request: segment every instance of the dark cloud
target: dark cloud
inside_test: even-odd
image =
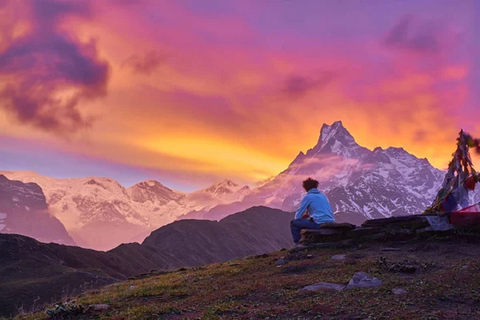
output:
[[[437,30],[431,26],[417,23],[411,16],[408,16],[403,18],[391,29],[383,40],[383,44],[387,47],[392,48],[409,50],[420,53],[438,53],[440,50],[440,44]]]
[[[316,77],[308,77],[297,75],[292,75],[287,78],[283,91],[286,94],[294,97],[301,96],[307,93],[312,90],[318,90],[322,89],[329,83],[333,80],[334,76],[332,72],[325,72]]]
[[[11,42],[0,54],[0,77],[7,77],[13,79],[6,87],[0,88],[0,98],[2,106],[12,113],[20,122],[30,124],[45,130],[64,133],[74,131],[91,124],[91,119],[85,119],[79,109],[80,100],[97,98],[105,95],[109,71],[109,64],[98,59],[95,41],[83,44],[77,39],[62,32],[58,26],[59,21],[72,15],[79,15],[87,18],[90,14],[90,8],[87,1],[75,3],[49,0],[37,0],[31,2],[33,31]]]
[[[126,60],[122,65],[132,68],[135,72],[143,74],[151,74],[154,70],[158,68],[160,64],[164,62],[166,58],[165,56],[156,51],[151,51],[141,56],[137,55],[133,55]]]

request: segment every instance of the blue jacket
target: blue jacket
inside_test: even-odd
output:
[[[333,213],[332,208],[326,196],[316,188],[313,188],[308,191],[307,195],[303,198],[299,208],[296,212],[295,219],[301,219],[306,209],[312,219],[313,217],[314,222],[318,224],[326,223],[330,223],[335,221]]]

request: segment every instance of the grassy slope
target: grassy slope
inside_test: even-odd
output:
[[[339,248],[308,250],[297,252],[284,251],[200,267],[183,269],[167,273],[150,274],[83,294],[77,298],[77,303],[83,305],[106,303],[110,305],[110,310],[95,313],[91,311],[75,319],[270,319],[476,319],[480,318],[480,244],[478,240],[471,242],[454,237],[445,239],[398,243],[371,243],[352,248]],[[301,287],[318,282],[347,283],[354,273],[364,271],[383,280],[384,284],[380,288],[355,289],[338,292],[331,291],[299,292]],[[38,319],[47,318],[44,313],[19,317],[19,319]],[[416,266],[415,274],[400,271],[402,266]],[[339,261],[330,259],[333,254],[346,254],[348,259]],[[403,288],[409,292],[404,295],[394,295],[391,291],[395,288]],[[279,268],[274,263],[283,256],[288,262]],[[383,251],[382,248],[396,246],[400,251]]]

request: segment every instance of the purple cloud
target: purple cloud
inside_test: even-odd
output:
[[[424,24],[420,25],[410,16],[406,16],[397,22],[393,28],[391,29],[383,40],[383,44],[387,47],[408,50],[420,53],[436,53],[440,52],[440,42],[438,38],[437,30],[431,26]]]
[[[324,72],[315,77],[309,77],[298,75],[292,75],[288,77],[284,85],[283,92],[292,97],[296,97],[301,96],[307,93],[312,90],[318,90],[322,89],[333,80],[334,76],[332,72]]]
[[[88,17],[90,13],[89,2],[72,3],[68,2],[47,0],[39,0],[30,2],[32,15],[33,31],[12,41],[0,54],[0,75],[16,79],[0,90],[0,98],[3,102],[2,106],[12,113],[20,122],[29,124],[48,131],[57,132],[71,132],[90,125],[92,119],[86,119],[79,110],[79,104],[80,100],[97,98],[105,95],[109,72],[109,65],[98,58],[95,42],[83,43],[61,31],[58,25],[61,20],[73,15]],[[61,97],[61,92],[69,91],[68,97]]]
[[[123,65],[131,67],[135,72],[148,75],[152,73],[156,69],[158,68],[160,64],[164,62],[166,58],[165,56],[156,51],[151,51],[146,53],[142,56],[137,55],[133,55],[126,60]]]

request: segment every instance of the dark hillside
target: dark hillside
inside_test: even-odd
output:
[[[478,319],[480,312],[480,242],[479,233],[467,231],[463,235],[453,232],[403,242],[367,242],[347,248],[332,248],[283,251],[199,267],[185,268],[170,272],[155,272],[84,294],[76,299],[77,305],[108,304],[108,310],[96,311],[89,310],[83,314],[75,315],[75,319],[169,319],[173,320],[188,319],[381,319]],[[377,279],[374,286],[346,287],[355,276],[363,272]],[[47,319],[44,313],[20,317],[20,319]],[[316,284],[312,291],[301,289]]]
[[[166,269],[182,266],[193,266],[216,262],[224,261],[247,255],[267,253],[292,246],[289,223],[294,215],[282,211],[265,207],[255,207],[228,217],[220,221],[198,220],[181,220],[163,227],[153,232],[141,245],[146,247],[155,248],[160,259],[158,263]]]
[[[0,234],[0,300],[0,315],[15,314],[23,304],[24,310],[30,310],[33,303],[39,304],[57,299],[66,294],[78,293],[86,288],[94,288],[153,270],[163,270],[189,266],[197,266],[215,262],[219,262],[249,255],[272,252],[291,245],[289,224],[292,214],[264,207],[255,207],[231,216],[219,222],[212,221],[192,220],[178,221],[154,231],[141,245],[137,243],[123,244],[107,252],[98,251],[50,243],[46,244],[24,236],[13,234]]]

